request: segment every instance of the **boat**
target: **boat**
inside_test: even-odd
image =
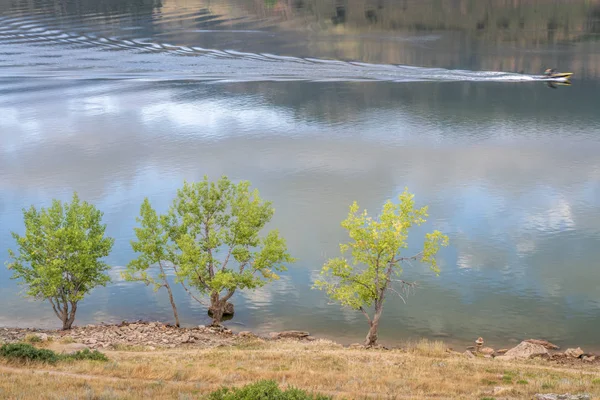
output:
[[[553,79],[559,78],[570,79],[573,74],[574,73],[568,72],[564,72],[566,73],[553,73],[546,77],[549,78],[555,78]]]
[[[555,82],[569,82],[570,79],[573,74],[574,73],[568,72],[556,72],[555,73],[553,69],[547,69],[545,72],[541,77],[543,80]]]

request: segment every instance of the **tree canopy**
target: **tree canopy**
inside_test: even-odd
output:
[[[14,271],[12,279],[19,279],[28,287],[27,295],[42,300],[48,300],[57,316],[63,323],[63,329],[70,329],[75,318],[78,303],[95,287],[105,285],[111,280],[106,272],[111,268],[101,259],[109,255],[115,239],[104,237],[106,226],[101,223],[102,213],[89,203],[80,200],[75,192],[70,203],[54,200],[49,208],[42,208],[38,210],[32,205],[29,210],[23,210],[25,227],[25,235],[21,236],[13,231],[12,235],[18,245],[18,253],[9,250],[8,268]]]
[[[401,296],[401,290],[414,285],[398,278],[403,272],[402,264],[412,261],[418,261],[428,265],[436,275],[440,272],[435,257],[441,246],[448,245],[448,238],[437,230],[426,234],[422,250],[415,254],[406,256],[401,253],[408,248],[408,234],[411,227],[423,224],[427,216],[427,207],[415,208],[414,196],[406,190],[399,197],[399,203],[388,201],[384,204],[381,215],[376,218],[370,217],[366,210],[359,212],[359,205],[355,202],[351,205],[347,217],[342,223],[342,227],[348,231],[350,242],[340,245],[342,256],[328,260],[322,268],[321,275],[324,279],[316,282],[314,287],[326,291],[328,296],[342,305],[362,312],[368,320],[370,328],[366,341],[367,346],[376,344],[378,326],[387,292],[391,291]],[[351,261],[346,258],[347,253],[351,256]]]

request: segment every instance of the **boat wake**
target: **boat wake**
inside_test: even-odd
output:
[[[254,53],[183,46],[137,39],[128,39],[70,32],[47,26],[44,21],[18,17],[0,17],[0,77],[54,78],[75,79],[131,79],[149,81],[189,80],[219,82],[292,81],[327,82],[355,82],[374,81],[397,82],[449,82],[456,81],[479,82],[527,82],[544,80],[539,76],[504,72],[455,70],[398,65],[376,64],[358,62],[284,56],[265,53]]]

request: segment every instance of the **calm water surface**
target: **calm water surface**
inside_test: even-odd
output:
[[[104,211],[109,234],[117,239],[110,261],[113,285],[95,290],[80,306],[77,324],[139,319],[172,321],[168,298],[140,284],[122,282],[119,273],[134,255],[129,246],[140,203],[146,195],[159,210],[165,210],[182,180],[225,174],[234,179],[249,179],[277,209],[271,225],[280,229],[298,261],[280,281],[257,292],[236,294],[237,313],[231,327],[260,331],[302,329],[343,342],[361,341],[367,327],[362,314],[330,305],[323,293],[310,289],[324,260],[338,254],[338,244],[346,239],[340,223],[353,199],[373,213],[408,186],[420,204],[430,204],[430,221],[416,236],[435,228],[449,234],[451,245],[440,253],[442,274],[435,278],[425,267],[406,267],[404,277],[421,283],[405,306],[399,298],[387,301],[380,337],[388,344],[423,336],[461,342],[484,336],[489,344],[505,344],[512,338],[541,337],[560,343],[599,348],[600,308],[600,2],[588,1],[559,2],[550,0],[499,2],[445,1],[282,1],[272,0],[16,1],[0,0],[0,263],[7,260],[7,249],[14,246],[10,231],[23,232],[21,208],[48,205],[52,198],[68,199],[74,190]],[[0,268],[0,326],[60,326],[48,305],[19,297],[21,290],[5,268]],[[551,90],[533,76],[549,66],[576,73],[572,86]],[[208,323],[206,311],[177,290],[181,318],[188,325]]]

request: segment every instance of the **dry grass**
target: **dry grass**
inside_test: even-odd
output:
[[[326,341],[307,343],[250,340],[238,346],[193,350],[176,349],[150,352],[107,351],[110,363],[78,362],[62,363],[52,366],[36,365],[20,366],[0,364],[0,398],[21,399],[188,399],[197,398],[224,385],[242,385],[261,379],[274,379],[284,386],[288,385],[349,399],[377,398],[400,399],[474,399],[491,398],[514,399],[531,398],[533,394],[543,392],[575,393],[586,392],[600,396],[600,371],[597,367],[563,368],[542,360],[513,363],[501,362],[490,359],[468,359],[448,353],[442,343],[421,341],[404,351],[366,350],[350,350]]]

